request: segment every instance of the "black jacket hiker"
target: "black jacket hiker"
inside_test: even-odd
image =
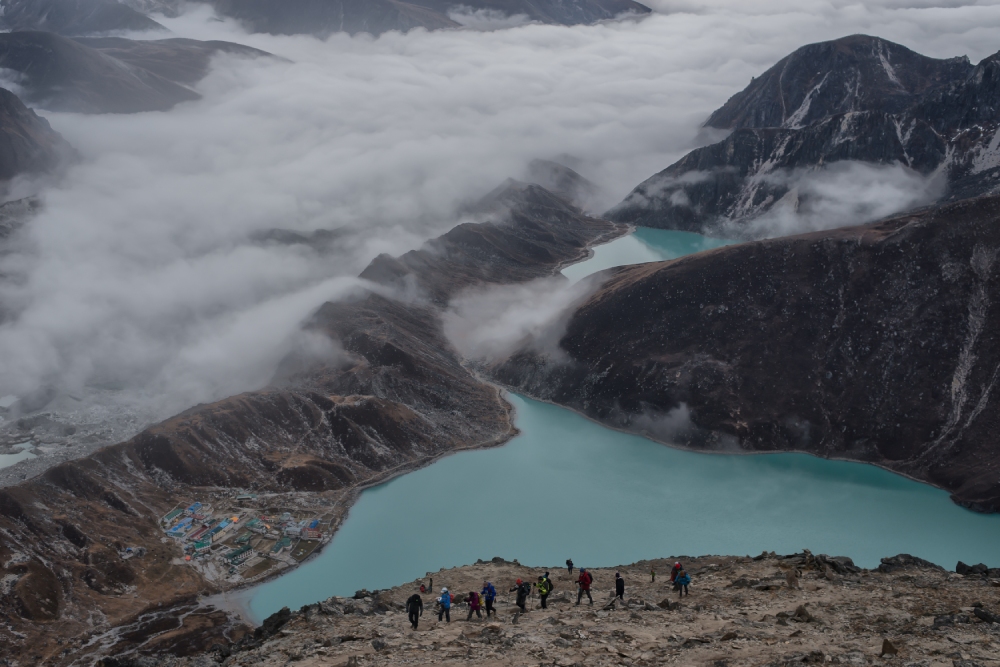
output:
[[[406,602],[406,609],[408,613],[409,620],[414,630],[417,630],[419,616],[422,615],[423,607],[422,599],[419,594],[414,593]]]
[[[519,580],[518,584],[510,589],[510,591],[517,591],[516,596],[516,605],[520,608],[522,612],[526,611],[526,601],[531,592],[531,587],[530,583],[522,582]]]
[[[624,601],[623,594],[624,596],[625,586],[624,580],[619,573],[616,573],[615,584],[615,591],[616,597]]]

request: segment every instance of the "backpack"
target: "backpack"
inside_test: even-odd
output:
[[[539,594],[544,596],[549,594],[551,590],[551,585],[547,579],[543,579],[538,585]]]

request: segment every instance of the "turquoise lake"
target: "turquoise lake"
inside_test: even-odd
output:
[[[611,566],[640,560],[681,555],[787,553],[803,550],[852,557],[860,566],[875,567],[882,557],[908,552],[952,569],[957,561],[1000,564],[1000,515],[980,515],[954,505],[945,492],[865,464],[823,460],[803,454],[735,455],[702,454],[673,449],[641,437],[610,430],[565,409],[511,394],[520,435],[502,447],[450,455],[429,466],[363,492],[333,541],[315,558],[275,580],[229,595],[231,604],[249,611],[257,622],[285,605],[293,609],[334,595],[349,595],[362,588],[385,588],[422,577],[428,572],[500,556],[534,566],[560,567],[567,557],[583,567]],[[639,229],[636,233],[599,247],[590,259],[563,271],[571,281],[612,266],[671,258],[730,243],[689,233]]]
[[[618,266],[673,259],[686,255],[734,243],[735,241],[708,237],[689,232],[646,228],[637,228],[635,232],[593,249],[593,256],[587,260],[565,268],[561,273],[574,282],[593,273],[606,269]]]

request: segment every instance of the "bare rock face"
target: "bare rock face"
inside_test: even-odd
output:
[[[1000,156],[993,140],[1000,126],[1000,54],[992,55],[974,67],[967,58],[931,59],[880,38],[859,35],[803,47],[776,64],[709,117],[706,126],[734,130],[724,141],[694,151],[641,184],[607,215],[612,219],[645,226],[698,231],[704,229],[751,236],[756,232],[746,224],[780,205],[793,209],[809,205],[808,195],[797,191],[794,174],[850,160],[877,165],[902,165],[922,175],[941,174],[934,199],[949,201],[996,192],[1000,184]]]
[[[0,88],[0,181],[8,181],[19,174],[45,172],[54,169],[74,154],[73,150],[61,136],[53,130],[47,121],[25,106],[18,97],[8,90]]]
[[[86,113],[130,113],[170,109],[180,102],[197,100],[201,96],[190,87],[206,75],[211,57],[220,52],[235,53],[249,57],[268,56],[265,52],[232,43],[176,39],[149,41],[136,41],[119,38],[71,39],[49,32],[0,33],[0,67],[20,73],[22,93],[28,102],[45,109]]]
[[[43,30],[71,36],[118,31],[133,31],[166,30],[163,26],[126,4],[113,0],[1,0],[0,5],[1,10],[0,23],[4,29],[14,31],[29,30]]]
[[[995,438],[1000,370],[1000,317],[996,259],[1000,248],[1000,197],[983,197],[870,225],[727,247],[676,260],[610,270],[606,281],[572,316],[560,345],[571,359],[565,364],[531,352],[522,352],[493,368],[493,377],[528,394],[567,405],[610,425],[701,448],[735,447],[756,451],[798,450],[825,456],[872,462],[950,490],[955,501],[981,511],[1000,511],[1000,449]]]

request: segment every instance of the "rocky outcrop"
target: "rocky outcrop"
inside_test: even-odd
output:
[[[681,559],[693,581],[683,599],[673,590],[668,575],[673,557],[589,570],[594,577],[594,605],[575,606],[575,577],[562,570],[551,570],[555,590],[542,610],[535,595],[522,615],[510,600],[498,599],[496,618],[466,620],[468,606],[461,602],[465,591],[479,590],[486,579],[502,590],[519,578],[532,581],[546,570],[492,561],[427,574],[456,593],[451,623],[439,622],[432,608],[434,595],[423,595],[424,614],[413,632],[402,605],[426,580],[413,581],[379,593],[377,599],[328,598],[295,611],[281,610],[258,629],[260,640],[250,636],[191,658],[156,657],[164,667],[194,667],[214,658],[250,667],[290,664],[315,665],[465,665],[471,662],[525,667],[539,665],[639,665],[678,664],[708,667],[727,665],[791,666],[821,664],[865,666],[886,664],[880,655],[892,655],[892,664],[995,665],[1000,593],[996,580],[973,581],[931,566],[890,572],[860,570],[834,571],[824,564],[841,560],[806,553],[758,558],[715,556]],[[625,579],[625,593],[622,600],[612,598],[616,571]],[[140,659],[123,655],[118,665],[141,665]]]
[[[170,630],[155,641],[191,648],[229,631],[224,618],[191,616],[191,597],[228,585],[206,580],[194,569],[169,564],[180,553],[171,541],[163,542],[158,520],[179,501],[248,489],[328,509],[335,504],[344,512],[361,487],[419,466],[456,449],[497,445],[514,433],[509,407],[495,388],[476,379],[440,331],[442,306],[457,291],[477,284],[518,282],[555,273],[564,263],[582,258],[594,240],[625,231],[613,223],[592,219],[539,187],[513,183],[492,195],[481,207],[483,222],[466,224],[398,259],[378,257],[365,273],[378,289],[354,300],[323,305],[307,326],[334,339],[342,353],[322,364],[289,357],[272,387],[194,408],[144,431],[131,440],[52,468],[39,477],[0,491],[0,580],[14,583],[0,598],[0,641],[23,647],[22,661],[56,660],[64,648],[55,642],[86,632],[105,633],[94,645],[74,644],[80,650],[135,648]],[[124,561],[118,553],[127,545],[145,547],[144,557]],[[43,624],[59,620],[57,633]],[[194,625],[182,632],[180,620]],[[93,628],[95,614],[105,620]],[[128,631],[110,629],[124,623]]]
[[[75,154],[73,149],[58,133],[53,130],[47,121],[25,106],[17,96],[8,90],[0,88],[0,181],[7,181],[21,174],[39,173],[53,170]]]
[[[135,31],[166,30],[163,26],[119,0],[1,0],[0,5],[0,26],[9,31],[40,30],[71,36],[120,31]]]
[[[884,39],[854,36],[801,48],[774,66],[711,116],[705,125],[733,131],[724,141],[694,151],[641,184],[607,215],[612,219],[646,226],[751,236],[763,232],[747,224],[779,207],[792,211],[807,210],[813,204],[809,190],[798,187],[803,174],[841,162],[854,161],[877,165],[899,165],[926,178],[927,204],[939,199],[949,201],[995,192],[1000,185],[1000,150],[997,146],[1000,102],[1000,54],[990,56],[974,67],[966,58],[930,59]]]
[[[996,261],[1000,246],[1000,197],[983,197],[865,226],[726,247],[672,261],[610,270],[603,285],[573,313],[560,344],[569,360],[556,360],[526,350],[491,368],[494,378],[531,395],[569,406],[607,424],[694,448],[754,451],[805,451],[821,456],[871,462],[944,488],[961,504],[983,511],[1000,511],[1000,449],[995,438],[1000,370],[1000,312]]]
[[[137,41],[118,38],[71,39],[49,32],[0,33],[0,67],[19,73],[22,94],[29,103],[49,110],[88,113],[129,113],[167,110],[181,102],[200,99],[200,95],[191,87],[207,74],[211,58],[217,53],[230,53],[248,57],[257,57],[270,55],[256,49],[226,42],[173,39],[150,41]]]

